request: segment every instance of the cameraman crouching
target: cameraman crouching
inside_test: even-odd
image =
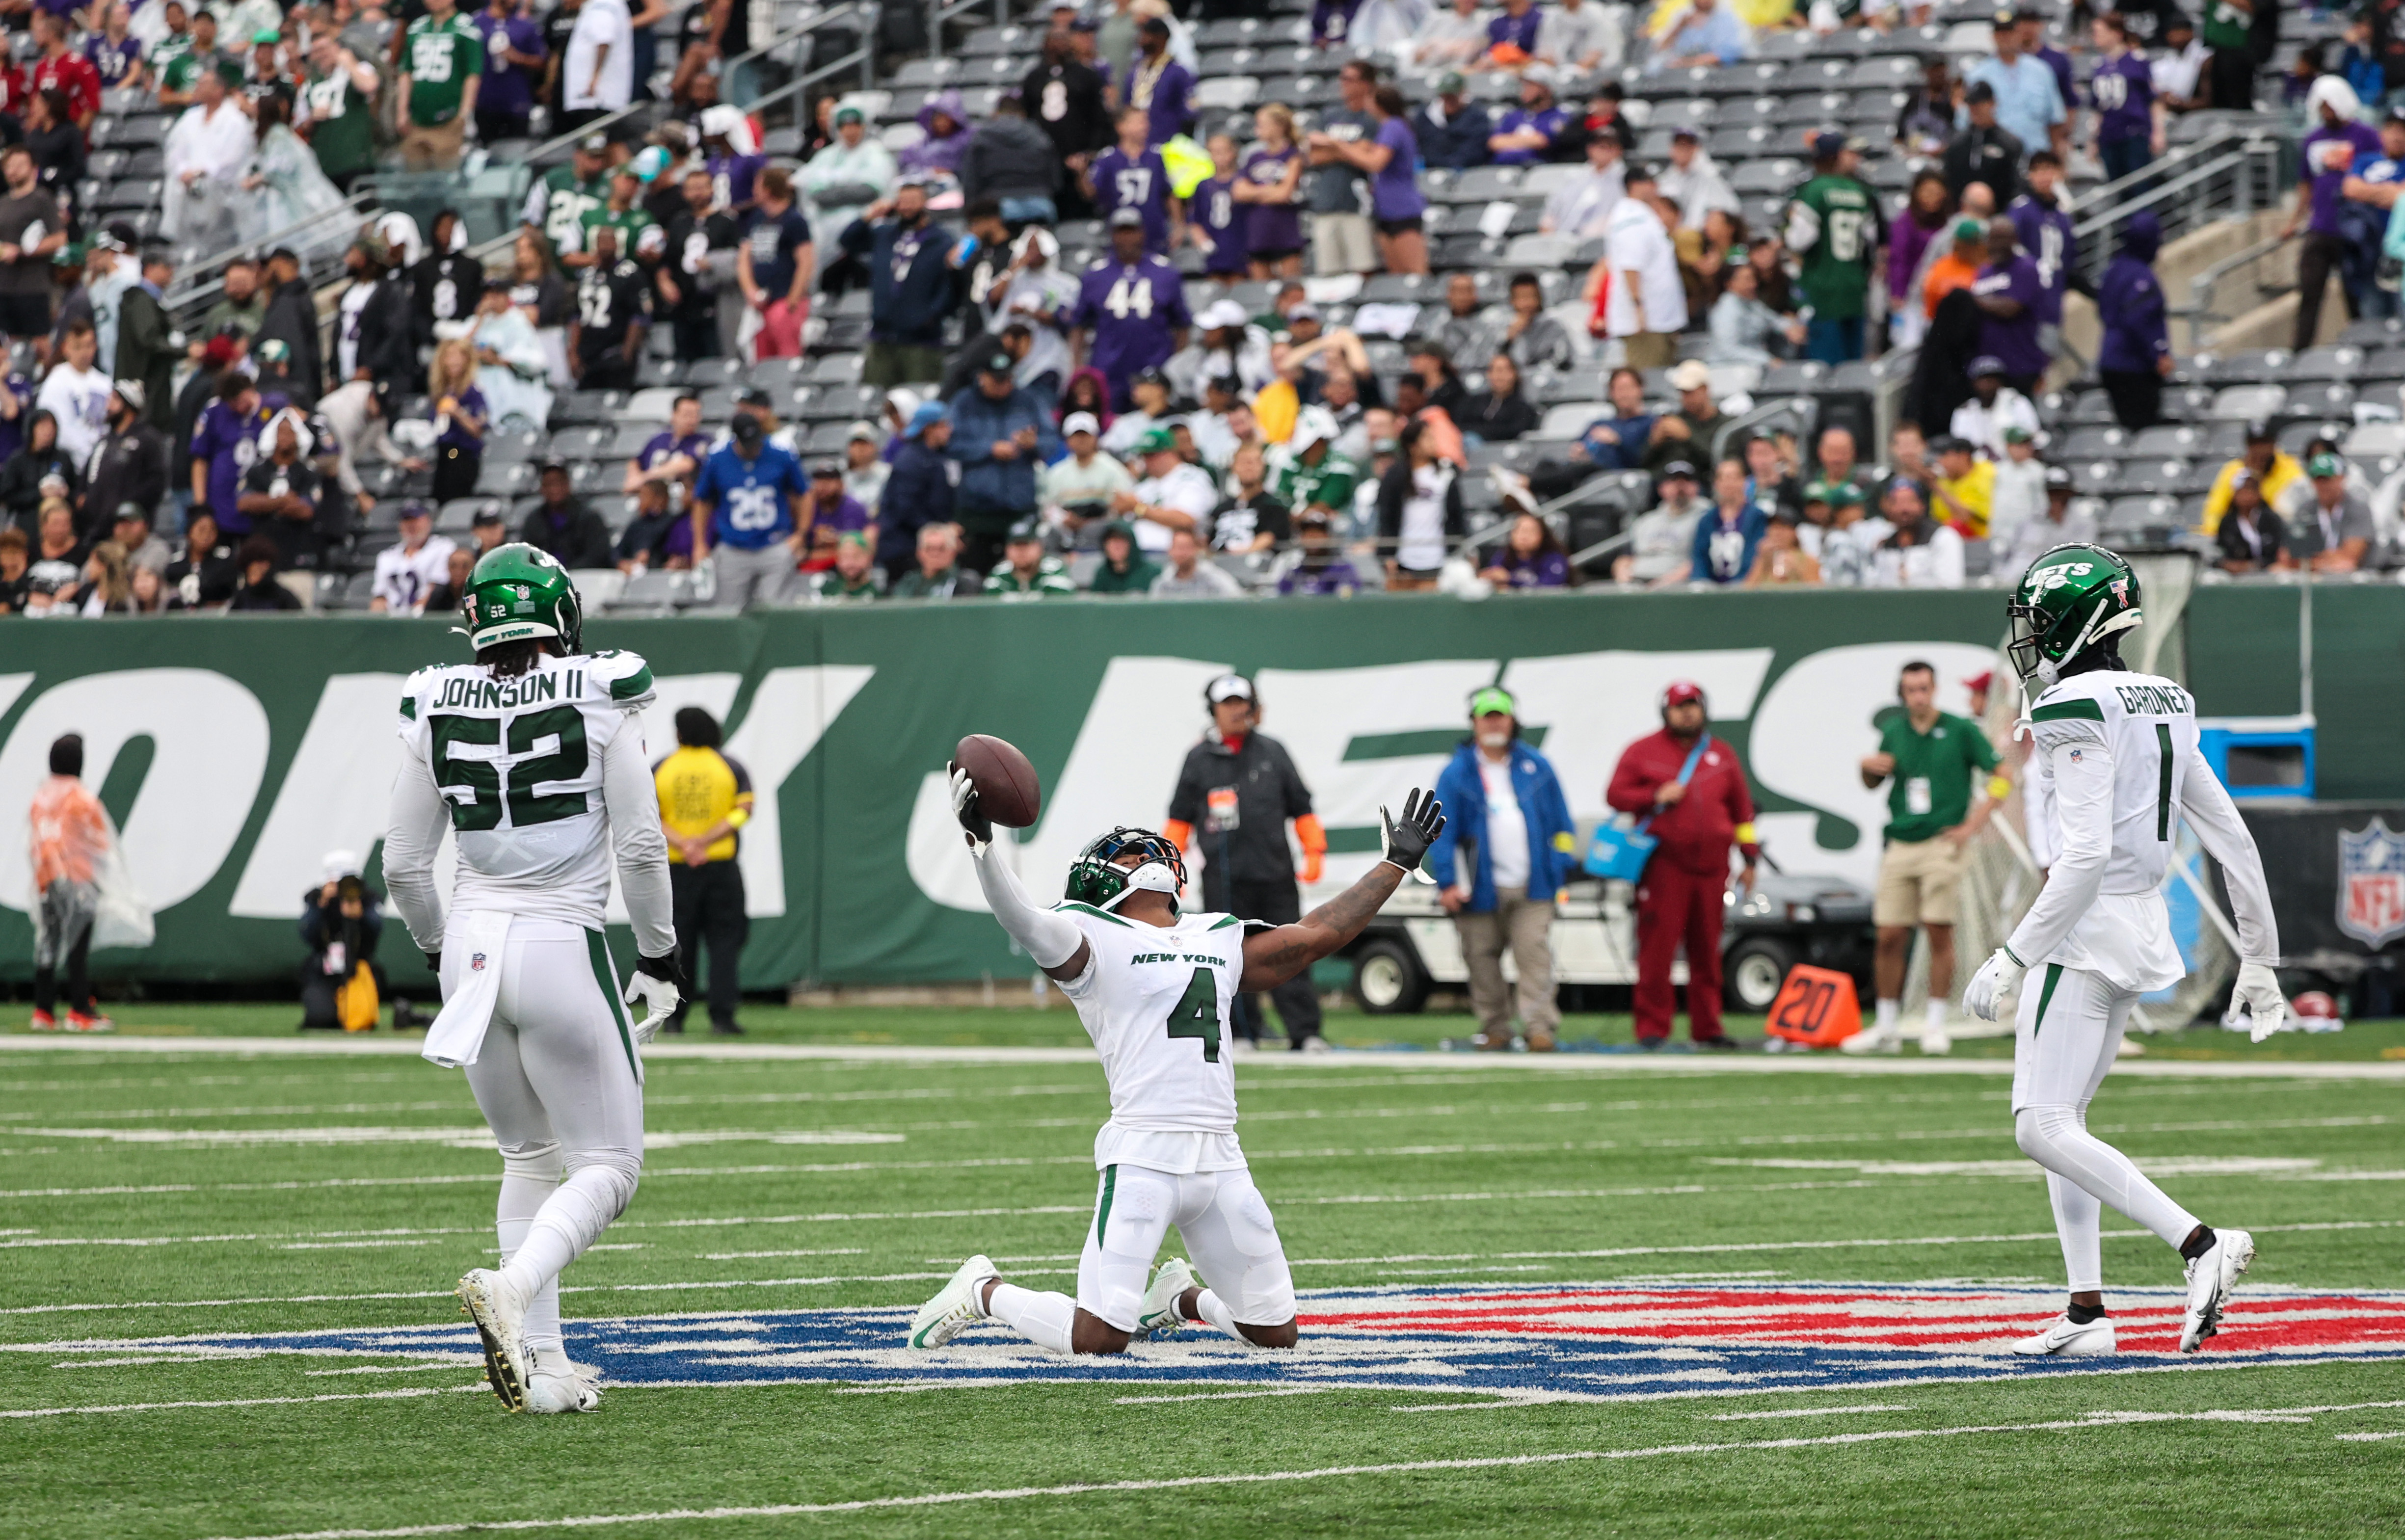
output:
[[[299,969],[303,1018],[300,1029],[368,1030],[376,1024],[386,982],[382,968],[373,961],[383,925],[379,896],[362,881],[359,858],[349,851],[335,851],[326,858],[327,880],[305,893],[298,931],[310,955]]]

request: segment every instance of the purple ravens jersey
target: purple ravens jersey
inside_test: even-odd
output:
[[[1136,372],[1164,364],[1175,349],[1174,333],[1192,324],[1183,295],[1183,279],[1174,265],[1162,257],[1148,255],[1130,265],[1106,257],[1092,263],[1083,276],[1071,324],[1092,334],[1089,361],[1109,380],[1116,401],[1126,401],[1129,382]]]
[[[1090,164],[1097,213],[1106,225],[1111,214],[1122,207],[1133,207],[1142,214],[1147,251],[1165,256],[1168,250],[1170,180],[1163,161],[1158,151],[1148,150],[1132,161],[1116,145],[1096,156]]]

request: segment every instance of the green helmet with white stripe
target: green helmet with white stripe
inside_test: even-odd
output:
[[[2092,645],[2142,623],[2140,580],[2125,558],[2095,545],[2073,543],[2055,547],[2034,560],[2021,578],[2008,605],[2009,637],[2006,650],[2022,679],[2051,687],[2066,665]]]
[[[471,645],[477,651],[502,642],[533,637],[556,637],[567,654],[581,650],[582,602],[567,568],[548,553],[523,541],[499,545],[478,560],[472,571],[460,607]]]

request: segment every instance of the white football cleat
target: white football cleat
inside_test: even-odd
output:
[[[964,1261],[945,1286],[916,1313],[907,1341],[911,1349],[930,1349],[945,1346],[967,1325],[986,1318],[980,1296],[985,1281],[998,1276],[998,1270],[987,1256],[977,1254]]]
[[[2075,1357],[2112,1355],[2117,1351],[2116,1330],[2108,1315],[2083,1324],[2072,1323],[2066,1313],[2036,1335],[2012,1342],[2010,1351],[2015,1355],[2028,1357],[2054,1356]]]
[[[1901,1033],[1884,1030],[1875,1026],[1864,1029],[1842,1041],[1838,1045],[1841,1052],[1853,1055],[1866,1055],[1875,1053],[1898,1054],[1901,1048]]]
[[[1160,1264],[1139,1307],[1138,1332],[1155,1338],[1170,1336],[1188,1323],[1179,1308],[1179,1300],[1188,1289],[1201,1287],[1201,1281],[1183,1258],[1171,1257]]]
[[[2240,1276],[2248,1269],[2256,1252],[2250,1232],[2232,1229],[2216,1231],[2214,1244],[2203,1255],[2186,1263],[2189,1295],[2178,1349],[2183,1352],[2196,1352],[2205,1339],[2216,1334],[2225,1305]]]
[[[526,1384],[523,1410],[537,1414],[578,1413],[597,1410],[602,1398],[595,1372],[571,1365],[569,1372],[558,1373],[539,1363]]]
[[[533,1373],[533,1358],[524,1337],[523,1323],[526,1306],[499,1271],[479,1268],[462,1276],[455,1291],[464,1312],[474,1322],[483,1341],[488,1381],[509,1412],[526,1410],[525,1389]]]
[[[1920,1037],[1920,1052],[1925,1056],[1943,1056],[1950,1053],[1951,1043],[1950,1034],[1943,1025],[1926,1025]]]

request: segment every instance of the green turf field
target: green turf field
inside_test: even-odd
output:
[[[570,1519],[636,1535],[1275,1534],[2370,1534],[2405,1528],[2405,1393],[2396,1360],[1962,1377],[1763,1391],[1714,1374],[1710,1351],[1674,1348],[1699,1367],[1686,1391],[1621,1398],[1602,1373],[1574,1400],[1452,1386],[1441,1349],[1371,1383],[1305,1349],[1266,1380],[1179,1374],[1200,1347],[1150,1345],[1093,1381],[930,1385],[866,1367],[844,1383],[612,1385],[596,1416],[508,1418],[467,1366],[425,1350],[307,1354],[158,1338],[450,1324],[457,1274],[488,1259],[496,1160],[461,1077],[373,1045],[259,1054],[233,1041],[0,1052],[0,1534],[139,1537],[559,1532]],[[1244,1139],[1313,1316],[1311,1291],[1620,1283],[1755,1295],[1834,1283],[2056,1283],[2060,1276],[2044,1188],[2012,1146],[2002,1066],[1921,1064],[1912,1053],[1872,1066],[1625,1055],[1249,1057],[1238,1069]],[[1068,1288],[1094,1194],[1090,1138],[1105,1109],[1100,1071],[1074,1055],[714,1058],[685,1051],[648,1064],[648,1171],[629,1213],[567,1276],[572,1349],[579,1319],[738,1312],[642,1340],[713,1335],[741,1363],[785,1312],[916,1305],[973,1250],[1033,1286]],[[2257,1231],[2253,1290],[2398,1290],[2405,1204],[2393,1023],[2322,1038],[2178,1034],[2107,1082],[2090,1121],[2208,1219]],[[747,1008],[755,1044],[1066,1045],[1082,1041],[1067,1011],[789,1011]],[[288,1007],[147,1006],[119,1012],[128,1033],[288,1033]],[[2104,1258],[2113,1287],[2174,1284],[2175,1257],[2108,1212]],[[1332,1019],[1338,1042],[1434,1041],[1462,1019]],[[1625,1040],[1625,1019],[1581,1018],[1564,1036]]]

